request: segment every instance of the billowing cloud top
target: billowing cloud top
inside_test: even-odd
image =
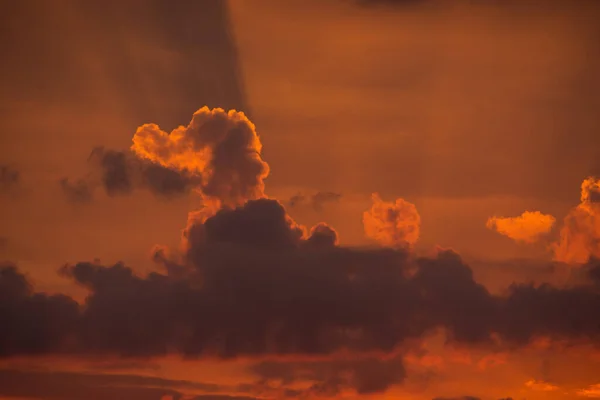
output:
[[[581,201],[579,205],[572,209],[564,219],[560,234],[560,239],[554,246],[554,255],[556,260],[569,263],[585,263],[591,257],[600,257],[600,180],[593,177],[589,177],[582,182],[581,189]]]
[[[262,146],[253,124],[243,113],[232,110],[228,111],[218,108],[212,110],[205,106],[194,113],[191,121],[186,127],[180,126],[169,134],[154,124],[146,124],[138,128],[133,138],[132,150],[138,157],[147,159],[160,165],[182,171],[186,171],[203,176],[201,190],[204,195],[220,200],[225,205],[239,205],[250,199],[264,197],[264,180],[269,172],[268,166],[260,157]]]

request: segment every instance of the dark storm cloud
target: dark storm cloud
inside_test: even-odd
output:
[[[525,345],[537,335],[568,339],[587,338],[597,342],[600,332],[600,291],[597,285],[587,283],[563,288],[546,285],[513,285],[504,296],[494,296],[474,280],[471,269],[453,251],[441,251],[436,257],[414,259],[405,251],[386,249],[360,249],[335,246],[309,247],[278,202],[261,198],[234,210],[223,210],[190,230],[195,236],[189,240],[184,279],[157,273],[142,277],[136,276],[131,269],[121,264],[108,267],[90,263],[81,263],[63,268],[63,273],[91,291],[82,309],[68,297],[46,295],[32,292],[25,278],[9,265],[2,269],[2,330],[0,353],[4,355],[47,353],[62,351],[116,353],[126,356],[145,356],[177,352],[192,356],[213,355],[226,358],[243,355],[258,356],[273,354],[330,354],[342,349],[354,351],[390,351],[409,338],[417,338],[438,327],[447,328],[450,340],[462,343],[489,343],[493,332],[508,345]]]
[[[0,167],[0,192],[5,192],[10,190],[15,187],[19,183],[20,179],[20,172],[12,166],[7,164],[2,164]]]
[[[590,262],[587,271],[588,276],[595,282],[599,284],[600,284],[600,260],[592,259],[594,260],[590,260]]]
[[[192,176],[185,171],[178,171],[135,157],[131,152],[113,150],[102,147],[95,147],[91,153],[88,161],[93,171],[85,177],[72,180],[66,177],[59,181],[60,186],[67,199],[73,202],[85,203],[91,201],[96,187],[100,186],[108,196],[116,196],[129,194],[137,188],[143,188],[162,198],[169,198],[189,193],[192,188],[198,184],[200,178]]]
[[[272,380],[280,380],[285,386],[299,382],[314,382],[308,389],[301,391],[303,395],[309,395],[333,397],[348,389],[352,389],[361,396],[386,391],[392,385],[402,383],[406,375],[401,357],[388,360],[382,360],[373,357],[364,359],[348,360],[281,362],[262,362],[252,367],[252,372],[259,376],[259,384]]]
[[[320,211],[326,204],[339,202],[342,196],[340,193],[331,192],[325,191],[320,191],[311,195],[307,195],[302,193],[299,193],[293,196],[287,201],[287,205],[291,208],[306,206],[312,207],[316,211]]]
[[[186,391],[192,391],[208,393],[215,393],[223,389],[219,385],[207,383],[165,379],[152,377],[132,375],[102,374],[48,371],[28,371],[9,369],[0,369],[0,395],[18,398],[33,398],[47,400],[78,400],[82,399],[99,400],[109,400],[125,398],[132,400],[160,400],[165,396],[170,396],[174,399],[181,399]],[[212,394],[206,394],[188,398],[199,400],[255,400],[251,397],[241,397]]]
[[[69,335],[78,330],[79,312],[77,303],[71,298],[61,295],[49,295],[34,292],[25,276],[18,272],[13,264],[1,263],[0,271],[0,356],[4,357],[21,354],[39,354],[56,352],[60,350],[62,341]]]

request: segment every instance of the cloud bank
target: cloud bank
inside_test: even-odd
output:
[[[90,291],[83,305],[66,295],[50,295],[34,291],[26,276],[10,263],[0,267],[0,357],[31,355],[106,355],[137,358],[178,354],[185,357],[250,358],[258,362],[253,372],[262,380],[279,379],[290,384],[304,380],[313,382],[309,389],[286,394],[295,398],[309,394],[332,395],[349,390],[361,394],[381,392],[405,379],[401,348],[441,328],[450,343],[506,348],[526,346],[540,336],[569,341],[589,340],[597,344],[600,336],[600,264],[593,261],[586,267],[587,277],[583,283],[567,287],[526,284],[513,285],[503,294],[493,294],[475,280],[471,269],[454,251],[441,250],[433,257],[417,257],[410,248],[419,238],[420,217],[414,205],[402,199],[386,202],[374,194],[372,207],[362,215],[366,234],[380,245],[372,248],[341,247],[336,229],[322,222],[308,230],[295,222],[278,200],[267,197],[264,182],[270,169],[261,157],[261,144],[254,125],[241,113],[203,107],[195,113],[190,123],[167,134],[154,124],[143,125],[136,131],[131,152],[97,148],[89,158],[99,166],[101,184],[109,194],[127,193],[142,183],[149,188],[164,188],[180,178],[204,199],[204,207],[190,212],[180,251],[158,248],[153,256],[163,269],[141,277],[125,264],[103,265],[97,262],[80,262],[60,268],[60,273]],[[163,176],[168,183],[158,184],[148,176]],[[594,195],[586,192],[586,205]]]

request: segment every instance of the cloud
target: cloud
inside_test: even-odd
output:
[[[546,392],[551,391],[555,391],[559,389],[559,387],[555,385],[541,380],[537,380],[531,379],[531,380],[526,381],[525,386],[532,390],[537,391],[542,391]]]
[[[562,288],[549,285],[516,284],[500,295],[494,295],[474,279],[472,269],[453,251],[440,249],[435,256],[417,257],[409,248],[419,237],[420,217],[414,205],[402,199],[387,203],[374,194],[372,208],[362,215],[366,234],[381,244],[378,248],[340,247],[336,230],[323,222],[307,230],[292,219],[280,202],[265,195],[264,180],[270,170],[261,157],[261,144],[253,124],[240,112],[203,108],[196,112],[189,124],[168,134],[151,124],[138,128],[131,152],[96,148],[89,159],[101,172],[98,179],[109,195],[128,193],[139,185],[165,193],[162,176],[169,182],[181,178],[202,196],[204,206],[190,213],[184,233],[184,245],[180,252],[158,247],[153,257],[165,270],[140,277],[122,262],[109,266],[83,261],[60,269],[61,274],[90,291],[83,305],[66,296],[37,293],[13,264],[0,267],[0,320],[4,329],[0,331],[0,356],[69,354],[76,355],[106,354],[132,358],[178,354],[186,357],[251,358],[258,362],[285,357],[294,362],[279,366],[293,382],[309,374],[312,392],[335,393],[349,388],[361,394],[382,391],[404,379],[404,367],[396,352],[403,345],[442,328],[450,343],[513,347],[526,346],[539,336],[568,340],[597,340],[600,334],[600,286],[588,277],[580,284]],[[351,359],[339,359],[342,352],[352,355]],[[307,362],[304,357],[320,359],[318,363]],[[264,368],[258,375],[268,375]]]
[[[200,183],[200,179],[185,171],[179,171],[156,164],[138,158],[131,152],[108,149],[100,146],[93,149],[88,159],[92,170],[87,176],[73,180],[63,177],[59,182],[61,189],[69,201],[77,203],[86,203],[92,201],[95,190],[100,187],[111,197],[130,194],[136,189],[143,188],[162,198],[170,198],[175,196],[187,194]]]
[[[581,389],[576,391],[577,395],[590,398],[600,398],[600,384],[595,384],[583,389]]]
[[[564,219],[562,227],[560,231],[560,238],[553,246],[555,260],[567,263],[586,263],[590,257],[600,257],[600,181],[592,176],[583,181],[581,188],[581,199],[580,204],[573,208]]]
[[[549,233],[556,219],[551,215],[543,214],[538,211],[526,211],[518,217],[490,217],[485,225],[491,229],[516,241],[528,243],[532,243],[538,240],[540,236]]]
[[[30,284],[24,275],[18,272],[14,265],[4,263],[0,265],[0,319],[4,328],[0,332],[0,357],[22,354],[39,354],[57,352],[68,335],[76,332],[79,314],[78,304],[72,299],[63,295],[48,295],[41,293],[34,293]]]
[[[309,383],[308,389],[299,391],[299,394],[313,396],[334,397],[349,389],[360,395],[365,395],[383,392],[393,385],[402,383],[406,375],[405,369],[401,358],[382,360],[375,357],[347,360],[279,362],[275,361],[267,361],[256,364],[250,370],[259,377],[258,385],[274,380],[280,381],[286,385],[290,385],[300,382]]]
[[[225,205],[234,206],[243,204],[246,200],[264,197],[264,180],[269,172],[268,166],[261,158],[262,145],[256,132],[254,124],[243,113],[234,110],[226,111],[219,108],[211,109],[204,107],[194,113],[191,121],[186,127],[180,126],[169,134],[154,124],[146,124],[138,128],[133,138],[132,150],[138,157],[178,171],[186,171],[202,176],[201,190],[204,195],[216,199]]]
[[[0,167],[0,192],[6,192],[14,188],[19,183],[20,179],[20,172],[12,166],[7,164],[2,164]]]
[[[133,137],[133,144],[128,152],[96,147],[88,158],[94,170],[89,176],[72,181],[64,177],[60,182],[63,192],[72,201],[86,202],[90,200],[96,187],[101,186],[109,196],[130,194],[135,188],[144,188],[158,196],[171,197],[188,193],[193,189],[198,191],[207,202],[213,202],[216,210],[223,205],[232,207],[243,204],[246,200],[264,197],[264,180],[269,172],[268,164],[263,161],[260,154],[262,146],[254,126],[243,113],[232,110],[227,112],[222,109],[204,107],[195,112],[189,124],[173,130],[170,134],[162,130],[155,124],[146,124],[139,127]],[[321,203],[328,200],[320,197],[315,200]]]
[[[299,193],[291,197],[285,204],[291,208],[303,206],[308,206],[312,207],[316,211],[321,211],[324,206],[329,203],[336,203],[341,199],[342,195],[338,193],[325,191],[320,191],[311,195],[307,195]]]
[[[215,356],[225,358],[240,356],[260,357],[286,354],[331,355],[343,349],[353,352],[391,352],[411,338],[419,338],[436,328],[445,328],[450,342],[491,344],[494,336],[502,343],[516,346],[528,344],[537,336],[574,340],[599,337],[600,292],[597,285],[589,283],[563,288],[546,285],[513,285],[505,295],[492,295],[474,280],[471,269],[453,251],[441,251],[434,257],[413,258],[406,250],[346,248],[334,245],[316,247],[308,245],[312,237],[326,228],[312,229],[312,236],[304,236],[285,213],[282,205],[275,200],[257,199],[235,209],[225,209],[194,225],[182,268],[187,272],[181,277],[156,272],[142,278],[121,263],[108,267],[84,262],[62,268],[63,273],[90,291],[83,308],[66,296],[49,296],[31,291],[26,279],[12,265],[2,268],[2,310],[10,322],[2,332],[0,351],[1,355],[72,352],[85,354],[98,352],[131,356],[160,355],[173,352],[193,356]]]
[[[98,374],[81,372],[33,371],[10,369],[0,369],[0,396],[24,398],[74,400],[86,399],[95,400],[112,400],[116,398],[125,398],[133,400],[158,400],[167,395],[174,399],[182,399],[186,393],[217,393],[226,389],[217,384],[177,380],[172,380],[146,376],[107,374]],[[228,400],[254,400],[253,397],[240,397],[215,394],[205,394],[187,398],[199,400],[214,400],[219,399]]]
[[[415,244],[419,238],[420,226],[420,217],[414,205],[402,199],[398,199],[394,202],[385,202],[375,193],[372,197],[373,204],[370,210],[364,212],[363,217],[363,223],[366,236],[378,242],[383,245],[392,247]]]

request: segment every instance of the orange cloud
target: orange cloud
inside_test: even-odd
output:
[[[525,383],[525,386],[535,391],[545,391],[545,392],[558,390],[560,388],[557,386],[541,380],[537,380],[531,379]]]
[[[600,384],[594,384],[585,389],[581,389],[576,391],[577,395],[585,397],[594,398],[600,398]]]
[[[363,212],[363,225],[366,236],[378,242],[384,246],[395,247],[401,247],[407,244],[414,245],[417,241],[419,237],[421,219],[415,205],[400,198],[393,202],[384,202],[376,192],[372,196],[373,204],[370,210]]]
[[[528,243],[532,243],[538,240],[540,236],[549,232],[554,224],[556,219],[552,215],[544,214],[538,211],[526,211],[518,217],[498,217],[494,216],[489,218],[486,224],[487,228],[491,229],[516,241]]]
[[[560,238],[553,246],[555,260],[567,263],[584,263],[588,261],[590,257],[600,257],[600,180],[593,177],[589,177],[582,182],[581,189],[581,202],[567,214],[560,232]]]
[[[139,127],[134,135],[131,150],[140,158],[149,160],[165,167],[197,174],[202,177],[201,193],[205,197],[211,198],[226,206],[238,206],[248,200],[264,197],[264,178],[268,177],[269,167],[261,158],[262,146],[254,125],[243,113],[235,110],[226,111],[220,108],[209,109],[205,106],[196,111],[188,125],[176,128],[170,134],[162,130],[155,124],[146,124]]]

